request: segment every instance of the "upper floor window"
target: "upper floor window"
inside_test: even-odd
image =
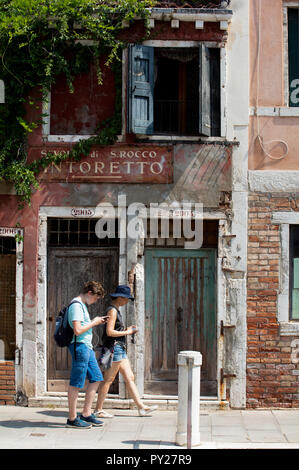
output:
[[[299,8],[288,8],[288,50],[289,72],[289,107],[299,107]]]
[[[128,131],[137,134],[145,134],[176,135],[193,136],[197,135],[208,136],[220,136],[220,48],[208,48],[201,42],[198,47],[178,48],[169,48],[134,45],[129,47],[128,102]]]

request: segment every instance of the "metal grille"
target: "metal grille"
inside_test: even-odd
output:
[[[181,220],[181,229],[180,231],[182,236],[179,238],[174,236],[174,226],[173,221],[170,217],[169,221],[169,236],[165,238],[161,238],[162,228],[162,223],[160,218],[158,221],[158,238],[151,238],[150,235],[150,219],[147,220],[147,237],[145,240],[145,247],[170,248],[183,248],[186,241],[192,241],[184,237],[184,231]],[[202,225],[203,233],[203,242],[202,247],[209,248],[217,248],[218,244],[218,220],[204,220]],[[195,229],[195,222],[193,219],[191,222],[191,230],[194,231]],[[163,232],[166,231],[164,227]]]
[[[228,8],[230,4],[230,0],[186,0],[188,1],[182,0],[159,0],[155,6],[155,8],[182,8],[186,9],[190,8],[203,9],[220,9],[218,8],[224,9]]]
[[[14,237],[9,237],[0,237],[0,254],[15,254],[16,252],[16,242]]]
[[[73,219],[51,218],[48,221],[48,245],[51,246],[78,247],[116,247],[119,245],[118,232],[118,226],[117,219],[115,222],[115,238],[109,238],[107,237],[102,239],[98,238],[95,231],[95,226],[98,220],[99,219]]]

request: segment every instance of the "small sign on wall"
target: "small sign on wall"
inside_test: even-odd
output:
[[[94,216],[95,212],[95,210],[94,209],[84,208],[72,208],[71,211],[71,215],[74,217],[90,217]]]
[[[19,232],[20,231],[16,228],[6,227],[0,227],[0,236],[14,236],[18,234]]]

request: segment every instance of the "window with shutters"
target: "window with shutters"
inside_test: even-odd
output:
[[[130,45],[129,50],[128,98],[128,131],[136,134],[151,135],[210,136],[220,136],[220,48],[208,48],[204,43],[199,43],[198,47],[156,47],[140,45]]]
[[[288,66],[289,80],[289,107],[299,107],[299,8],[288,8],[288,60],[289,68]]]

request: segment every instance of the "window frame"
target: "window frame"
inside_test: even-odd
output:
[[[147,40],[142,42],[141,46],[147,46],[155,48],[198,48],[200,43],[202,43],[209,48],[220,48],[220,131],[220,135],[218,136],[187,135],[159,134],[155,133],[151,134],[136,134],[136,139],[142,140],[153,141],[214,141],[225,140],[227,132],[227,119],[225,110],[226,96],[226,53],[225,44],[214,41],[187,41],[165,40]],[[123,114],[123,120],[122,135],[124,136],[129,128],[128,121],[129,121],[128,110],[128,88],[129,53],[127,47],[124,52],[123,61],[123,110],[126,110]]]
[[[299,106],[290,106],[289,103],[290,99],[290,95],[289,88],[290,90],[289,77],[289,45],[288,41],[289,37],[288,32],[288,9],[295,9],[299,10],[299,6],[298,1],[291,0],[293,1],[288,1],[284,3],[282,7],[283,12],[283,29],[284,51],[284,77],[283,75],[284,83],[284,107],[287,108],[286,112],[288,116],[299,116]]]
[[[298,259],[299,258],[294,256],[294,242],[292,246],[292,239],[291,228],[296,226],[298,230],[299,228],[299,224],[290,224],[289,227],[289,234],[290,238],[289,243],[289,312],[290,320],[299,322],[299,315],[297,319],[293,317],[293,301],[294,279],[294,259]]]
[[[277,319],[280,325],[280,334],[288,336],[297,335],[299,334],[299,319],[291,319],[290,304],[291,306],[290,291],[291,293],[290,285],[291,281],[290,270],[290,225],[299,225],[299,213],[289,212],[273,212],[272,217],[272,223],[280,225],[280,236],[281,244],[279,280],[279,287],[277,299]]]

